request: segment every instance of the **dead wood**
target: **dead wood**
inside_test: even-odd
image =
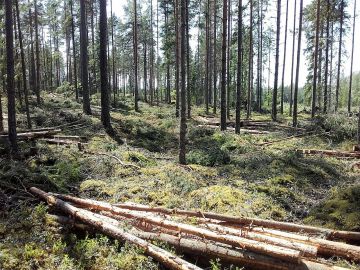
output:
[[[200,270],[200,268],[152,244],[151,244],[144,240],[127,232],[123,229],[116,226],[96,216],[92,213],[86,210],[75,207],[68,203],[34,187],[30,188],[30,190],[33,194],[46,201],[48,204],[53,205],[65,213],[84,223],[93,227],[105,234],[114,238],[129,242],[138,246],[144,249],[145,253],[151,256],[164,265],[172,269],[181,270],[179,269]]]

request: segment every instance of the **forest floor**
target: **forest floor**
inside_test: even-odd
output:
[[[332,228],[360,231],[360,160],[313,156],[304,156],[295,149],[310,149],[351,150],[356,138],[357,118],[339,114],[320,117],[311,122],[307,114],[300,114],[300,130],[290,128],[291,119],[285,116],[280,118],[281,123],[248,128],[265,132],[261,134],[247,134],[235,135],[233,131],[220,132],[217,128],[205,127],[207,121],[214,121],[215,115],[205,116],[204,109],[195,107],[192,112],[193,117],[188,123],[187,166],[178,165],[178,141],[179,121],[175,118],[174,105],[149,106],[145,103],[140,103],[141,112],[135,112],[129,98],[120,100],[115,111],[111,112],[112,122],[117,134],[123,140],[122,144],[106,135],[100,121],[100,111],[94,99],[93,116],[84,116],[80,105],[62,94],[44,94],[44,105],[31,111],[34,127],[50,127],[73,123],[73,127],[65,126],[60,134],[86,136],[85,151],[79,151],[77,145],[50,145],[45,142],[37,141],[38,154],[19,161],[11,161],[3,155],[0,160],[0,269],[157,269],[162,268],[155,261],[143,255],[141,250],[129,245],[124,245],[100,235],[88,235],[52,223],[45,215],[50,209],[27,192],[26,188],[36,186],[48,191],[75,194],[80,197],[108,201],[113,203],[129,201],[172,208],[206,210],[226,214],[249,216],[316,225]],[[252,120],[271,120],[269,115],[253,113]],[[220,261],[212,260],[209,264],[210,269],[221,269]],[[340,260],[335,264],[357,269],[357,265]],[[25,115],[19,113],[19,129],[25,129]],[[20,148],[25,151],[29,150],[31,142],[20,142]],[[124,166],[117,159],[136,166]],[[167,249],[172,250],[170,246],[162,245]],[[7,150],[4,143],[2,152]]]

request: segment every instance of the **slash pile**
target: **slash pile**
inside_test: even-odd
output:
[[[136,204],[114,204],[64,195],[48,193],[33,187],[30,192],[46,201],[67,216],[52,216],[60,223],[67,223],[82,229],[99,231],[113,238],[129,242],[142,248],[145,253],[170,269],[202,269],[197,266],[151,243],[153,240],[165,242],[188,254],[196,254],[211,258],[219,258],[225,263],[241,266],[246,266],[252,269],[305,269],[314,270],[345,269],[328,264],[327,258],[337,257],[358,263],[360,259],[360,246],[353,245],[360,242],[360,232],[340,231],[268,220],[229,216],[212,213],[152,207]]]

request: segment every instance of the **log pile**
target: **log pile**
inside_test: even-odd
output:
[[[46,129],[42,130],[34,130],[36,131],[31,130],[17,133],[17,138],[21,140],[30,140],[42,138],[49,138],[61,132],[61,129]],[[7,132],[6,134],[2,134],[1,133],[0,138],[7,138],[8,136]]]
[[[296,151],[305,155],[316,155],[332,157],[337,158],[350,158],[359,159],[360,157],[360,151],[345,151],[327,150],[307,149],[298,150],[300,149],[296,150]]]
[[[253,269],[295,269],[299,270],[312,269],[328,270],[333,269],[345,269],[329,264],[325,259],[337,257],[358,263],[360,259],[360,246],[354,244],[360,242],[360,233],[356,232],[340,231],[276,221],[223,215],[213,213],[153,207],[131,203],[127,204],[112,204],[60,194],[47,193],[36,188],[31,188],[30,192],[54,206],[63,215],[51,217],[56,221],[63,224],[69,224],[79,229],[99,231],[113,238],[129,242],[140,247],[150,256],[170,269],[202,269],[197,266],[158,247],[151,242],[165,242],[179,250],[190,255],[196,254],[208,258],[219,258],[222,262],[241,266],[247,266]]]

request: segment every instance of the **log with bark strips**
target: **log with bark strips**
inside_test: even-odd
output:
[[[59,198],[89,209],[99,211],[103,210],[111,212],[113,214],[122,216],[133,219],[141,220],[148,223],[172,230],[175,230],[191,234],[210,240],[234,246],[277,258],[295,263],[299,263],[301,258],[301,251],[290,249],[263,243],[258,241],[252,240],[237,236],[219,234],[210,230],[199,228],[195,226],[167,220],[161,217],[150,216],[145,213],[136,212],[112,206],[111,204],[87,199],[82,199],[66,195],[54,194]]]
[[[350,152],[344,151],[326,150],[308,149],[299,150],[299,149],[295,151],[302,153],[306,155],[321,155],[333,157],[346,158],[360,158],[360,152]]]
[[[39,189],[33,187],[30,188],[30,192],[49,203],[47,204],[53,205],[65,213],[84,223],[93,227],[105,234],[111,237],[132,243],[144,249],[145,253],[149,255],[164,265],[171,269],[182,270],[188,269],[191,270],[202,270],[200,268],[150,243],[142,239],[127,232],[123,229],[103,220],[92,213],[83,209],[78,208],[51,195]]]
[[[150,207],[145,205],[130,203],[132,204],[127,203],[125,204],[115,204],[114,206],[121,208],[132,210],[140,211],[153,212],[161,213],[171,215],[178,215],[194,217],[214,219],[216,220],[228,222],[233,224],[250,225],[253,227],[264,227],[288,231],[291,232],[297,232],[312,233],[324,235],[329,239],[340,239],[348,241],[353,241],[360,242],[360,232],[342,231],[297,224],[286,222],[281,222],[272,220],[268,220],[256,218],[250,218],[238,216],[232,216],[208,212],[193,211],[189,210],[172,209],[160,207]]]

